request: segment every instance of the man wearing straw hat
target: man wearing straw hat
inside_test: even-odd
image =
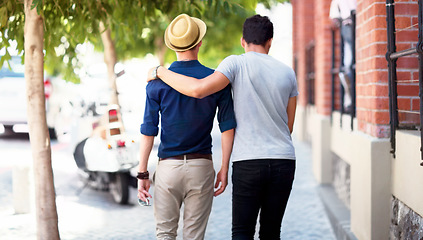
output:
[[[154,137],[158,134],[159,119],[161,116],[161,141],[158,151],[159,160],[155,174],[154,209],[156,221],[156,239],[176,239],[179,218],[181,205],[184,204],[183,225],[183,239],[204,239],[205,231],[212,205],[213,195],[217,196],[223,192],[227,185],[229,162],[236,125],[230,86],[225,87],[220,91],[202,99],[191,98],[181,94],[171,88],[161,80],[148,82],[144,120],[140,130],[142,134],[140,151],[141,155],[138,177],[138,198],[145,202],[151,196],[148,191],[150,187],[149,174],[147,170],[148,160],[153,144]],[[212,74],[213,70],[202,65],[198,60],[198,52],[202,44],[202,40],[206,32],[206,25],[202,20],[182,14],[174,19],[167,28],[164,36],[166,45],[176,52],[177,60],[171,64],[169,70],[178,73],[191,77],[202,78]],[[217,189],[214,193],[213,184],[215,173],[213,166],[211,151],[212,145],[211,132],[217,108],[217,117],[222,135],[222,166],[216,178],[215,186]]]
[[[268,55],[273,39],[273,23],[265,16],[256,15],[246,19],[243,26],[243,35],[241,39],[241,44],[245,51],[243,55],[233,55],[224,59],[213,74],[199,80],[171,72],[162,67],[155,68],[160,79],[168,84],[178,91],[192,97],[205,97],[231,84],[233,91],[234,108],[236,115],[237,125],[231,159],[233,163],[232,181],[233,185],[232,200],[232,240],[253,239],[255,232],[258,215],[260,215],[260,226],[259,235],[260,239],[280,239],[281,224],[294,179],[295,169],[295,150],[291,139],[296,109],[296,97],[298,93],[295,72],[289,67]]]

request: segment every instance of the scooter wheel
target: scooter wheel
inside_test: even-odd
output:
[[[113,197],[114,201],[120,204],[126,204],[128,203],[129,195],[129,182],[130,176],[129,172],[124,172],[120,173],[114,173],[111,177],[110,187],[110,191]]]

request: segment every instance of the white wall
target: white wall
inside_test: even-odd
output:
[[[332,124],[330,118],[313,113],[304,114],[301,111],[308,111],[300,108],[300,112],[298,121],[303,126],[307,126],[306,131],[309,133],[301,133],[304,135],[311,134],[312,143],[313,167],[313,172],[318,183],[326,183],[331,182],[332,175],[331,174],[332,168],[331,151],[335,153],[342,159],[350,164],[351,174],[351,203],[351,228],[356,237],[363,240],[372,239],[389,239],[391,186],[391,160],[389,139],[381,139],[372,137],[357,130],[357,124],[354,122],[354,130],[350,130],[351,118],[344,114],[342,121],[342,128],[340,125],[341,115],[337,112],[332,113]]]
[[[420,166],[421,161],[420,150],[420,133],[417,131],[396,131],[396,159],[392,158],[392,194],[421,216],[423,216],[423,166]]]

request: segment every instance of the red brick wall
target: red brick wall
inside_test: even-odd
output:
[[[316,90],[315,94],[316,96],[316,108],[318,113],[322,115],[330,115],[331,111],[331,62],[332,47],[331,32],[332,21],[329,17],[329,12],[331,0],[320,0],[315,2],[314,8],[315,10],[314,20],[315,28],[315,40],[316,44],[315,51],[315,74],[316,78],[315,82]]]
[[[318,113],[324,115],[330,115],[331,111],[331,57],[332,51],[331,46],[332,42],[331,33],[331,21],[329,17],[329,11],[331,0],[292,0],[293,12],[293,55],[296,62],[297,69],[296,69],[299,88],[300,93],[298,103],[302,106],[306,106],[308,98],[306,76],[306,48],[309,43],[314,41],[315,45],[315,105]]]
[[[376,137],[383,138],[389,137],[389,96],[388,75],[387,62],[385,56],[387,49],[386,14],[386,1],[368,0],[358,0],[357,12],[356,45],[356,69],[357,77],[356,81],[357,103],[357,117],[359,130]],[[396,18],[396,26],[398,30],[411,26],[413,21],[417,18],[417,9],[416,0],[408,1],[402,1],[395,2]],[[398,83],[398,107],[408,110],[418,108],[418,89],[415,83]],[[417,60],[415,55],[398,60],[398,80],[409,80],[418,79],[417,68]],[[409,48],[417,42],[415,27],[400,32],[396,35],[398,50],[403,50]],[[413,117],[408,114],[400,114],[400,119],[409,121],[413,121]]]
[[[398,69],[397,77],[399,81],[397,86],[398,96],[398,110],[415,111],[419,111],[418,84],[418,60],[417,55],[413,55],[401,58],[397,61]],[[396,1],[395,10],[397,34],[396,33],[397,51],[399,51],[416,47],[418,39],[418,9],[417,0],[403,0],[401,1]],[[399,121],[400,125],[414,125],[419,122],[419,115],[411,113],[399,112]]]
[[[389,138],[389,94],[387,62],[385,58],[387,50],[386,13],[386,0],[357,0],[356,55],[356,76],[357,112],[358,130],[379,138]],[[316,109],[320,115],[330,115],[331,103],[331,77],[330,73],[331,65],[331,21],[328,16],[331,0],[292,0],[293,10],[293,32],[294,56],[297,60],[297,74],[300,93],[299,104],[303,106],[307,105],[307,95],[305,78],[306,68],[306,56],[305,52],[307,44],[314,39],[315,43]],[[398,110],[419,111],[417,55],[398,59]],[[416,46],[418,33],[417,18],[418,11],[417,0],[395,0],[397,51]],[[399,113],[400,125],[418,123],[419,114]],[[338,93],[335,98],[339,98]]]
[[[293,8],[293,52],[294,61],[296,61],[296,69],[299,92],[300,92],[298,99],[298,104],[302,106],[307,106],[307,88],[305,78],[306,80],[306,46],[313,40],[314,36],[314,0],[293,0],[291,1]]]
[[[385,56],[387,50],[386,43],[387,39],[386,26],[386,9],[385,7],[386,1],[368,0],[357,0],[357,7],[356,46],[356,110],[359,130],[376,137],[389,137],[389,108],[387,63]]]

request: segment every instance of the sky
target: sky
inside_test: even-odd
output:
[[[258,14],[268,16],[272,22],[274,26],[274,37],[271,48],[269,54],[270,55],[291,67],[292,67],[292,5],[288,3],[284,4],[279,4],[275,7],[270,10],[265,9],[261,4],[257,7],[256,11]]]

